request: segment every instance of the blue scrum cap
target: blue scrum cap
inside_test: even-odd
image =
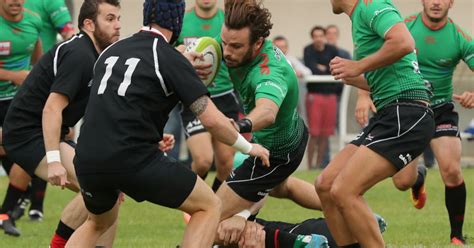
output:
[[[143,17],[143,25],[147,26],[154,23],[164,28],[171,30],[173,34],[170,41],[171,44],[175,42],[178,38],[182,28],[183,20],[185,9],[185,0],[144,0]]]

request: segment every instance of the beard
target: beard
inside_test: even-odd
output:
[[[97,45],[102,51],[117,40],[116,38],[115,40],[115,34],[111,35],[106,34],[96,22],[96,28],[93,33],[93,35],[97,43]]]
[[[230,65],[230,66],[226,63],[228,67],[233,68],[239,67],[247,64],[251,62],[252,60],[252,48],[249,48],[240,62],[234,61],[231,62],[235,62],[235,65]]]

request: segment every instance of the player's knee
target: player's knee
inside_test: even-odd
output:
[[[442,176],[444,181],[447,186],[456,186],[460,184],[463,180],[463,178],[461,170],[459,165],[453,164],[451,166],[447,166],[442,169],[441,170]]]
[[[404,178],[394,178],[393,181],[394,186],[399,190],[401,191],[405,191],[411,188],[413,184],[414,183],[407,180],[404,180]]]
[[[333,185],[330,190],[329,193],[330,197],[336,204],[339,208],[342,208],[346,206],[347,205],[346,203],[348,199],[349,201],[349,196],[345,190],[344,189],[344,188],[338,185]]]
[[[332,185],[332,180],[327,180],[329,179],[322,174],[318,176],[315,183],[315,189],[319,196],[321,196],[330,192]]]
[[[194,165],[193,165],[198,173],[198,174],[202,173],[204,174],[208,171],[211,166],[212,162],[213,162],[212,157],[206,156],[202,156],[198,155],[193,157],[193,161]]]
[[[92,219],[89,217],[87,221],[89,225],[94,231],[102,234],[104,233],[114,224],[115,220],[112,219],[108,220],[109,219],[96,220]]]
[[[220,214],[222,210],[222,203],[218,196],[214,194],[213,194],[211,198],[208,202],[208,203],[206,211],[207,211],[211,212],[217,216],[220,216]]]

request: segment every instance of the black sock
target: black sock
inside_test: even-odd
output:
[[[16,187],[11,184],[9,184],[6,195],[5,196],[0,213],[4,214],[13,211],[17,203],[21,198],[25,192],[25,191],[20,189]]]
[[[42,212],[43,212],[43,205],[45,193],[46,192],[47,182],[37,177],[33,177],[31,185],[32,185],[31,200],[31,205],[30,210],[38,210]]]
[[[218,192],[217,191],[222,183],[222,181],[221,181],[216,177],[214,180],[212,187],[212,189],[214,192]]]
[[[201,177],[202,180],[205,180],[207,178],[208,174],[208,172],[206,172],[203,176],[197,175],[200,177]]]
[[[65,240],[69,240],[69,239],[72,235],[74,231],[75,230],[71,228],[65,224],[60,220],[60,222],[59,222],[56,230],[56,234]]]
[[[293,247],[294,244],[297,238],[297,235],[290,233],[284,232],[280,232],[280,230],[266,227],[264,227],[265,233],[265,247]]]
[[[453,187],[445,187],[445,204],[448,211],[451,229],[451,238],[454,237],[462,238],[462,229],[464,221],[464,216],[466,204],[466,189],[465,184],[463,181],[460,185]]]
[[[423,166],[418,166],[417,169],[417,177],[416,181],[412,187],[415,191],[416,192],[418,192],[419,188],[423,185],[426,177],[426,168]]]
[[[349,245],[339,246],[342,248],[359,248],[361,247],[359,243],[354,243]]]

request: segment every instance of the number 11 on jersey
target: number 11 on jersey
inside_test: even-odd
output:
[[[131,78],[137,66],[140,61],[140,59],[136,58],[129,58],[124,64],[128,66],[126,72],[125,70],[124,78],[120,85],[119,86],[117,94],[124,97],[127,90],[131,83]],[[118,56],[112,56],[108,58],[103,62],[107,65],[106,70],[102,79],[101,80],[98,90],[99,95],[104,93],[107,86],[107,82],[111,76],[112,74],[112,70],[114,66],[119,58]]]

